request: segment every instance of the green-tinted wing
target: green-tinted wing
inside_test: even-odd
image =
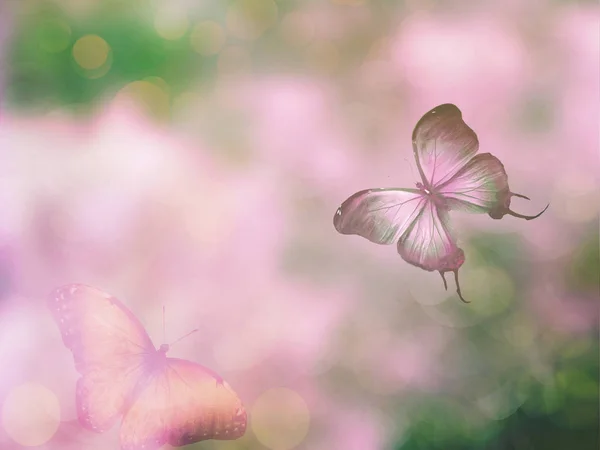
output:
[[[353,234],[361,236],[375,243],[387,245],[397,242],[402,234],[416,218],[427,202],[419,190],[413,189],[386,188],[364,190],[356,193],[343,202],[334,215],[334,226],[339,233],[348,235]]]
[[[495,219],[500,219],[506,214],[530,220],[542,214],[545,210],[534,216],[526,216],[510,211],[511,196],[516,196],[528,199],[524,196],[510,192],[508,184],[508,178],[503,165],[499,159],[489,153],[476,155],[449,180],[436,187],[436,191],[446,199],[448,207],[453,210],[475,213],[486,213]]]
[[[462,297],[458,276],[458,272],[465,260],[464,252],[456,245],[456,241],[451,232],[447,209],[437,207],[433,201],[427,201],[407,230],[401,237],[397,246],[398,252],[405,261],[413,265],[428,271],[439,271],[444,281],[444,286],[447,287],[444,276],[445,272],[454,272],[458,295],[463,302],[468,302]]]
[[[412,138],[413,150],[417,165],[424,185],[430,188],[440,185],[453,177],[478,151],[478,140],[474,131],[463,121],[461,112],[454,104],[444,104],[438,106],[425,114],[418,122],[413,132]]]

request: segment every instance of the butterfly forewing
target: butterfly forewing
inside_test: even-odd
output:
[[[334,215],[334,226],[339,233],[359,235],[375,243],[388,245],[396,242],[402,234],[414,220],[426,201],[419,190],[394,188],[388,189],[383,188],[364,190],[356,193],[343,202]]]
[[[115,298],[97,289],[83,285],[74,284],[58,288],[51,295],[48,302],[52,315],[59,327],[65,346],[73,352],[76,370],[83,376],[77,382],[76,398],[78,418],[81,425],[93,431],[101,432],[111,427],[121,414],[124,407],[132,398],[136,385],[143,374],[145,360],[148,354],[155,351],[151,341],[141,324],[125,306]]]
[[[478,151],[478,140],[474,131],[463,121],[461,111],[453,104],[443,104],[426,113],[419,121],[414,129],[412,138],[413,150],[418,168],[425,186],[432,188],[443,183],[448,180],[470,160]]]
[[[163,369],[156,372],[139,393],[135,402],[125,414],[120,433],[121,446],[123,450],[148,450],[157,449],[166,443],[175,446],[181,446],[208,439],[218,439],[225,440],[236,439],[244,435],[246,428],[246,412],[239,398],[226,382],[213,372],[197,364],[180,359],[168,358]]]

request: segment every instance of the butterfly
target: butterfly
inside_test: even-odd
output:
[[[166,357],[169,347],[166,343],[156,349],[139,320],[116,298],[100,290],[82,284],[71,284],[54,289],[48,300],[48,307],[61,332],[63,343],[73,354],[76,370],[81,374],[76,387],[76,408],[79,423],[86,429],[100,433],[110,429],[121,416],[120,443],[122,450],[149,450],[158,449],[167,443],[176,447],[209,439],[230,440],[242,437],[246,431],[247,415],[241,401],[226,381],[208,368],[186,360]]]
[[[501,219],[505,214],[531,221],[545,212],[549,205],[536,215],[528,216],[516,213],[509,208],[512,196],[530,200],[526,196],[511,192],[508,185],[508,178],[503,165],[498,158],[489,153],[477,154],[479,146],[477,135],[463,120],[461,111],[454,104],[443,104],[427,112],[418,122],[413,131],[412,138],[413,151],[421,181],[416,183],[416,189],[406,188],[380,188],[363,190],[346,199],[334,214],[333,225],[339,233],[347,235],[358,235],[378,244],[388,245],[396,242],[399,254],[407,262],[427,271],[439,271],[447,291],[445,272],[454,272],[458,297],[465,303],[470,303],[463,298],[459,284],[458,271],[466,259],[463,250],[457,246],[449,221],[449,210],[473,213],[486,213],[494,219]]]

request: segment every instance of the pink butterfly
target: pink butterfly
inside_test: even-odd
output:
[[[246,411],[237,395],[221,377],[207,368],[189,361],[167,357],[168,345],[164,344],[157,350],[140,322],[119,300],[97,289],[84,285],[74,284],[57,288],[47,302],[62,335],[63,342],[73,353],[76,369],[81,375],[76,386],[76,404],[79,423],[86,429],[101,433],[112,427],[121,416],[120,442],[122,450],[156,450],[167,443],[173,446],[181,446],[209,439],[231,440],[244,436],[247,423]]]
[[[356,193],[347,199],[336,211],[333,222],[337,232],[348,235],[356,234],[378,244],[388,245],[397,242],[398,252],[405,261],[427,271],[439,271],[447,290],[445,272],[454,272],[459,297],[463,302],[468,303],[462,296],[457,272],[465,260],[464,252],[456,244],[450,228],[448,211],[453,210],[474,213],[486,213],[494,219],[500,219],[507,214],[528,220],[538,218],[548,207],[534,216],[521,215],[509,209],[511,197],[530,198],[509,191],[508,178],[503,165],[497,158],[489,153],[477,154],[479,144],[476,134],[462,119],[461,111],[454,104],[443,104],[426,113],[418,122],[412,134],[413,151],[422,182],[416,182],[417,189],[391,188],[368,189]]]

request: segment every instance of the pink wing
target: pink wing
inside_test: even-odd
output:
[[[188,361],[179,359],[167,358],[164,367],[153,374],[125,415],[120,432],[121,449],[126,450],[156,450],[166,443],[175,446],[182,446],[209,439],[228,440],[240,438],[245,433],[247,422],[246,412],[239,398],[229,385],[216,374],[208,369]]]
[[[523,195],[510,192],[506,173],[502,164],[498,159],[489,153],[476,155],[479,146],[476,134],[462,119],[462,112],[453,104],[443,104],[426,113],[418,122],[413,132],[413,149],[418,168],[425,186],[447,198],[449,209],[478,213],[488,213],[493,219],[499,219],[508,214],[529,220],[539,217],[546,209],[533,216],[525,216],[510,210],[511,197],[515,196],[528,199]]]
[[[404,260],[427,271],[440,271],[445,284],[444,272],[454,271],[459,295],[464,302],[458,282],[458,270],[464,261],[464,253],[456,244],[449,230],[447,208],[445,204],[436,205],[418,190],[408,189],[373,189],[358,192],[346,200],[336,212],[334,219],[334,225],[337,231],[343,234],[356,234],[379,244],[398,243],[398,251]]]
[[[453,209],[476,213],[489,213],[499,204],[509,191],[506,173],[502,164],[498,159],[489,153],[477,155],[473,158],[449,180],[436,187],[437,191],[449,200],[449,206]]]
[[[398,251],[404,260],[427,271],[449,271],[458,270],[464,262],[464,252],[456,246],[455,241],[450,232],[448,214],[443,208],[436,208],[433,202],[427,201],[417,217],[398,242]]]
[[[449,180],[436,187],[436,191],[445,197],[448,202],[450,209],[474,213],[486,213],[495,219],[500,219],[507,214],[530,220],[540,216],[548,208],[533,216],[525,216],[510,210],[511,197],[514,196],[529,199],[522,195],[510,192],[508,184],[508,178],[503,165],[499,159],[489,153],[477,155],[473,158]]]
[[[463,302],[467,302],[462,296],[458,278],[458,271],[465,260],[464,252],[456,244],[450,230],[448,214],[445,207],[440,205],[436,207],[433,201],[427,201],[407,230],[399,239],[397,247],[400,255],[406,262],[428,271],[439,271],[447,288],[444,272],[454,271],[457,288],[457,293]]]
[[[334,225],[337,231],[342,234],[353,234],[361,236],[375,243],[387,245],[396,242],[417,216],[426,201],[420,191],[415,189],[383,188],[364,190],[356,193],[343,202],[334,215]]]
[[[416,125],[412,136],[413,150],[419,172],[425,186],[429,189],[448,180],[468,162],[478,151],[478,140],[474,131],[465,124],[460,111],[454,104],[443,104],[426,113]]]
[[[97,289],[85,285],[73,284],[57,288],[49,298],[48,305],[61,332],[64,345],[73,352],[76,370],[83,376],[78,380],[76,396],[78,418],[81,425],[92,431],[103,432],[112,426],[122,413],[125,406],[134,395],[134,389],[144,372],[144,364],[147,356],[156,350],[141,324],[123,304],[115,298]]]

